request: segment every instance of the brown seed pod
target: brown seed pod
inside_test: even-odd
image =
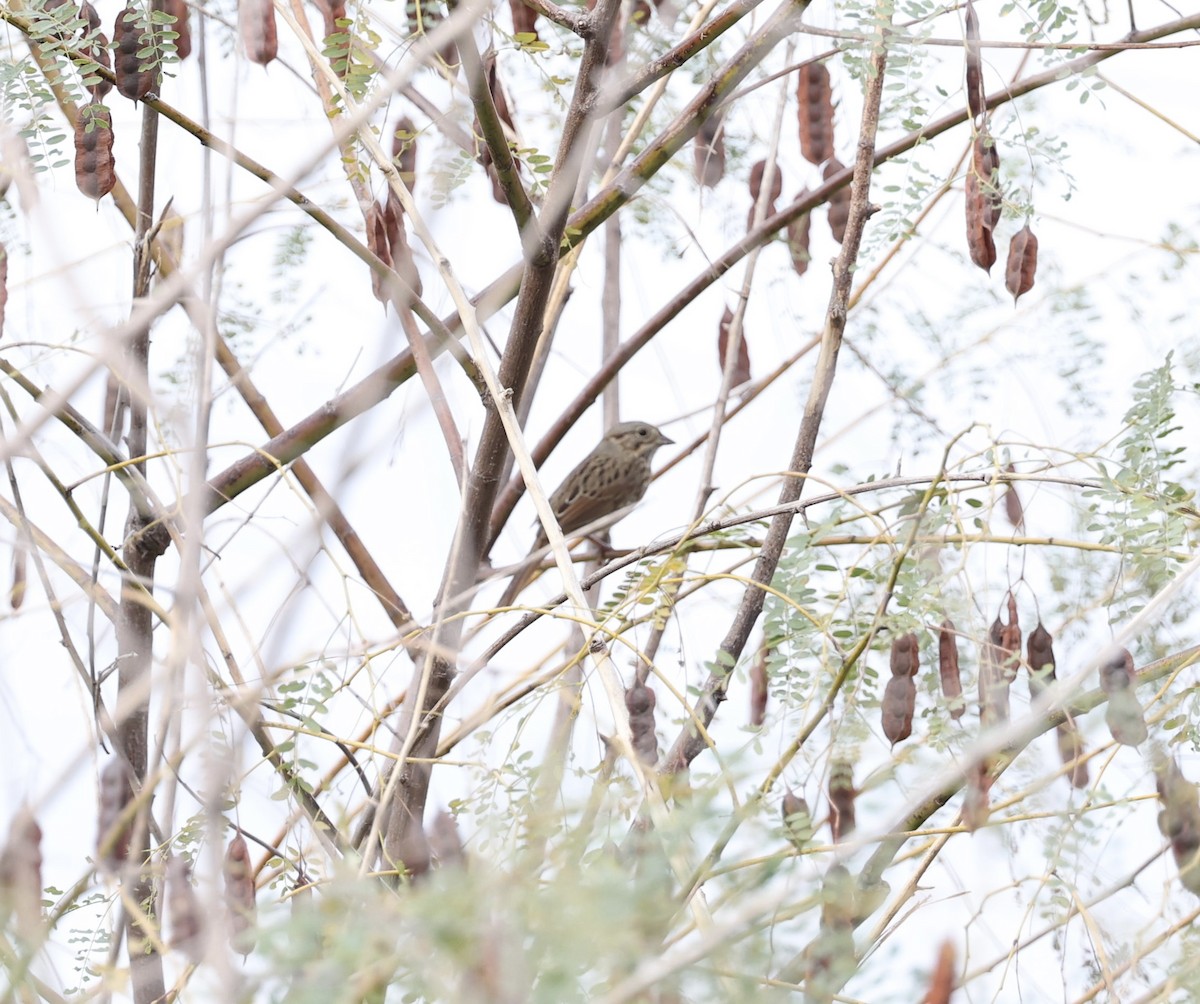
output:
[[[513,24],[514,35],[532,35],[534,40],[538,40],[537,25],[538,13],[518,0],[508,0]]]
[[[911,677],[898,675],[892,677],[886,685],[882,702],[882,730],[892,745],[911,736],[916,693],[915,683]]]
[[[737,359],[734,365],[731,387],[736,387],[746,383],[751,378],[750,363],[746,334],[743,326],[739,342]],[[725,371],[729,336],[734,316],[726,306],[719,324],[718,337],[718,359],[722,374]]]
[[[1014,303],[1034,286],[1038,252],[1038,241],[1027,223],[1012,239],[1010,243],[1009,254],[1006,267],[1006,288],[1014,296]]]
[[[275,59],[278,53],[278,38],[274,7],[271,0],[238,0],[238,11],[239,31],[247,57],[252,62],[265,66]]]
[[[1069,779],[1072,786],[1077,789],[1085,789],[1089,784],[1089,772],[1087,763],[1082,758],[1086,750],[1081,736],[1073,723],[1068,721],[1057,726],[1056,735],[1059,752],[1064,766],[1071,765]]]
[[[514,111],[515,105],[511,104],[501,81],[498,75],[496,57],[494,53],[489,53],[484,62],[486,80],[491,94],[498,118],[511,130],[515,131]]]
[[[982,68],[979,21],[971,0],[967,0],[965,15],[965,40],[966,84],[968,107],[973,120],[977,120],[986,110],[985,92],[982,80]]]
[[[789,789],[782,799],[781,810],[786,837],[797,850],[802,850],[812,839],[814,832],[814,826],[810,810],[806,800]]]
[[[9,595],[10,606],[13,611],[19,610],[23,603],[27,585],[27,556],[26,549],[19,544],[13,549],[12,577]]]
[[[929,987],[920,1004],[950,1004],[955,982],[955,950],[951,941],[945,940],[940,947],[934,969],[929,978]]]
[[[168,861],[166,869],[167,901],[167,912],[171,925],[171,947],[179,951],[193,964],[199,964],[204,955],[204,931],[203,912],[191,882],[190,868],[184,858],[174,855]]]
[[[93,102],[80,108],[74,134],[76,155],[75,162],[75,174],[77,186],[83,194],[97,200],[110,193],[115,185],[115,163],[113,155],[113,138],[111,114],[104,104]]]
[[[761,190],[762,183],[766,170],[766,160],[760,160],[753,165],[749,176],[748,185],[751,198],[751,204],[748,217],[747,230],[752,228]],[[777,164],[772,175],[771,193],[765,208],[764,219],[774,214],[777,201],[782,193],[782,176]]]
[[[988,273],[997,260],[993,231],[1000,218],[1002,207],[1002,195],[998,187],[999,171],[999,155],[993,140],[984,127],[976,135],[965,181],[966,195],[965,201],[968,247],[973,262]]]
[[[1126,690],[1132,687],[1136,675],[1136,671],[1131,653],[1125,648],[1114,648],[1099,668],[1100,685],[1102,690],[1109,695],[1121,690]]]
[[[410,289],[414,295],[419,297],[423,291],[422,281],[410,248],[407,239],[402,206],[397,195],[389,190],[383,209],[384,224],[393,269]]]
[[[134,824],[133,816],[126,811],[133,797],[132,774],[127,762],[122,757],[118,756],[110,760],[101,773],[100,778],[97,836],[97,863],[104,871],[113,872],[128,859]]]
[[[175,19],[172,29],[177,35],[175,42],[176,53],[180,61],[187,59],[192,50],[189,20],[189,9],[186,0],[164,0],[164,12]]]
[[[118,15],[115,23],[113,37],[115,45],[114,74],[118,92],[133,101],[139,101],[156,89],[157,68],[138,54],[146,44],[142,19],[135,6],[127,6]]]
[[[797,93],[799,134],[802,155],[813,164],[820,165],[833,156],[834,124],[831,79],[825,63],[811,62],[801,66],[798,74]]]
[[[1148,732],[1142,707],[1131,689],[1113,691],[1109,697],[1106,711],[1105,720],[1114,741],[1120,744],[1137,747],[1148,738]]]
[[[855,815],[855,801],[857,794],[853,782],[853,766],[848,760],[836,760],[831,763],[827,794],[830,805],[830,825],[833,842],[840,842],[854,830],[856,822]]]
[[[769,684],[766,664],[768,653],[767,649],[764,645],[758,652],[749,672],[750,686],[750,723],[752,727],[758,728],[764,725],[769,696]]]
[[[42,18],[37,26],[49,37],[56,39],[61,42],[66,42],[73,32],[67,28],[74,20],[77,14],[76,6],[68,0],[45,0],[42,4]]]
[[[346,18],[345,0],[312,0],[322,15],[324,30],[324,38],[327,44],[329,37],[344,31],[336,22]],[[338,71],[335,66],[335,70],[341,78],[345,76],[344,71]]]
[[[963,823],[969,832],[974,832],[986,824],[990,816],[990,789],[994,781],[987,764],[982,762],[973,766],[968,773],[963,805],[961,811]]]
[[[454,816],[442,809],[434,818],[430,834],[430,845],[433,856],[441,867],[465,867],[466,861],[465,849]]]
[[[634,748],[642,762],[648,765],[654,765],[658,759],[658,752],[654,713],[656,702],[656,696],[650,688],[641,684],[635,684],[625,691],[626,708],[629,714],[630,729]]]
[[[705,120],[701,125],[693,142],[694,162],[693,169],[696,182],[705,187],[715,187],[723,177],[725,166],[725,152],[722,119],[717,115]]]
[[[951,718],[956,720],[961,718],[965,710],[965,703],[963,699],[956,630],[952,621],[947,617],[939,627],[939,675],[942,693],[948,705]]]
[[[100,30],[102,23],[100,17],[93,4],[87,0],[83,0],[80,6],[80,16],[85,23],[82,33],[82,37],[86,38],[94,35]]]
[[[1191,892],[1200,896],[1200,791],[1183,776],[1176,762],[1163,758],[1155,765],[1156,787],[1162,806],[1158,818],[1159,831],[1170,840],[1173,854],[1178,867],[1182,884]]]
[[[830,1004],[857,967],[853,933],[857,899],[854,880],[845,866],[838,864],[830,867],[823,881],[821,890],[822,908],[818,935],[809,945],[804,954],[805,974],[804,999],[809,1002]]]
[[[238,833],[229,843],[224,860],[223,875],[231,946],[239,953],[245,955],[252,951],[256,943],[255,927],[257,918],[255,883],[247,843]]]
[[[1014,484],[1009,480],[1006,484],[1003,498],[1006,518],[1015,529],[1022,529],[1024,522],[1023,509],[1019,495]],[[1016,471],[1011,461],[1005,468],[1006,473],[1012,474]]]
[[[15,918],[16,933],[27,944],[39,943],[43,938],[42,897],[43,893],[42,872],[43,858],[41,848],[43,833],[32,813],[23,807],[16,815],[11,825],[8,840],[0,854],[0,917],[6,917],[10,912]]]
[[[80,47],[80,54],[90,59],[100,67],[111,71],[112,66],[107,37],[100,31],[91,37],[90,43]],[[107,79],[102,77],[94,71],[84,73],[84,86],[95,101],[100,101],[112,90],[113,84]]]
[[[1016,677],[1019,665],[1021,636],[1018,613],[1014,597],[1010,591],[1007,595],[1008,624],[1004,624],[998,616],[991,626],[989,633],[989,639],[995,650],[1003,678],[1010,685]]]
[[[1009,716],[1009,682],[1004,671],[1005,655],[1002,645],[1004,626],[998,616],[992,625],[988,636],[981,648],[978,680],[981,724],[986,728],[1002,721],[1007,721]]]
[[[989,274],[991,268],[995,263],[997,255],[991,228],[986,225],[987,214],[986,201],[981,189],[978,177],[973,173],[968,173],[965,182],[966,231],[969,254],[972,262]]]
[[[402,117],[395,122],[392,133],[392,156],[402,179],[410,191],[414,190],[416,179],[417,140],[416,127],[408,117]]]
[[[890,652],[890,671],[894,677],[915,677],[919,669],[919,642],[916,634],[912,632],[899,636],[893,641]]]
[[[1053,637],[1039,620],[1035,630],[1027,638],[1027,659],[1029,674],[1030,699],[1035,700],[1056,679],[1055,670],[1056,661],[1053,650]]]
[[[386,222],[383,209],[377,204],[373,203],[367,213],[365,222],[368,248],[386,265],[391,269],[392,261]],[[384,303],[388,302],[389,294],[385,277],[372,268],[371,275],[372,292],[376,299]]]
[[[805,213],[788,224],[786,232],[787,244],[793,269],[799,277],[804,275],[808,268],[811,259],[810,246],[811,214]],[[807,192],[801,192],[800,198]]]
[[[846,185],[831,196],[828,205],[828,219],[832,235],[839,244],[843,241],[849,217],[851,199],[850,185]],[[844,165],[835,157],[830,159],[823,169],[823,177],[827,180],[845,170]]]
[[[999,186],[1000,160],[995,140],[985,128],[976,133],[972,153],[972,164],[974,173],[979,181],[985,209],[984,224],[989,230],[994,230],[1002,215],[1003,196]]]

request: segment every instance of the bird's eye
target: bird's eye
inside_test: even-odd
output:
[[[648,435],[648,429],[644,427],[638,429],[638,435],[644,438]]]

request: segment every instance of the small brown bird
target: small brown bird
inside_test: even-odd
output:
[[[615,424],[591,452],[571,472],[549,498],[550,505],[564,534],[568,535],[616,511],[641,501],[651,480],[653,456],[660,447],[674,442],[654,426],[639,420]],[[534,576],[535,568],[528,568],[517,574],[499,602],[499,606],[507,606]],[[532,552],[547,546],[547,539],[544,530],[540,530]]]

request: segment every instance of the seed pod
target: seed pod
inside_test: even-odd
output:
[[[849,216],[851,198],[850,185],[846,185],[831,196],[828,206],[828,219],[832,235],[839,244],[843,241]],[[823,170],[823,177],[827,180],[845,170],[844,165],[835,158],[831,158]]]
[[[74,4],[66,0],[44,0],[38,26],[48,37],[56,39],[61,42],[66,42],[73,33],[68,27],[75,19],[77,13]]]
[[[882,702],[882,730],[892,745],[910,737],[911,733],[916,693],[914,681],[908,676],[893,676],[887,683]]]
[[[1012,660],[1012,650],[1008,649],[1005,643],[1013,639],[1007,628],[998,615],[990,629],[981,651],[979,674],[979,688],[981,723],[985,728],[1009,719],[1009,689],[1011,681],[1015,676],[1015,664]],[[1019,647],[1019,627],[1016,636]]]
[[[890,654],[890,671],[894,677],[915,677],[919,669],[919,642],[916,634],[910,632],[896,638],[892,644]]]
[[[625,691],[625,701],[634,748],[642,762],[650,767],[658,761],[658,752],[654,713],[656,697],[652,689],[642,684],[635,684]]]
[[[168,861],[166,869],[167,899],[167,911],[171,925],[171,947],[179,951],[193,964],[199,964],[204,957],[203,912],[191,882],[190,868],[184,858],[173,855]]]
[[[164,0],[164,12],[175,19],[171,29],[176,33],[175,46],[177,56],[180,61],[185,60],[190,54],[192,50],[189,20],[189,10],[186,0]]]
[[[431,852],[441,867],[464,867],[466,863],[465,851],[455,818],[447,811],[441,809],[435,817],[431,829],[430,838]]]
[[[952,620],[945,618],[939,628],[939,675],[943,697],[947,702],[951,718],[957,720],[961,718],[965,710],[960,672],[956,630]]]
[[[723,178],[725,165],[725,151],[721,116],[714,116],[705,120],[701,125],[693,141],[694,161],[694,177],[699,184],[705,187],[714,187]]]
[[[963,804],[961,812],[963,823],[969,832],[974,832],[986,824],[990,816],[990,799],[989,792],[994,780],[986,764],[981,762],[975,765],[969,770]]]
[[[750,723],[752,727],[759,728],[764,724],[768,702],[769,684],[766,664],[768,651],[764,645],[758,652],[749,672],[750,684]]]
[[[1027,640],[1027,659],[1029,674],[1030,700],[1035,700],[1056,679],[1055,670],[1056,661],[1053,650],[1053,637],[1039,620],[1038,624]]]
[[[1024,523],[1023,509],[1019,495],[1012,481],[1007,481],[1003,498],[1006,518],[1014,528],[1021,529]],[[1009,475],[1015,473],[1014,465],[1010,462],[1004,469]]]
[[[1072,786],[1077,789],[1085,789],[1089,784],[1089,772],[1087,763],[1082,758],[1085,752],[1084,744],[1078,730],[1072,722],[1066,721],[1057,726],[1056,733],[1058,749],[1064,766],[1071,765],[1069,779]]]
[[[797,850],[803,850],[813,838],[814,826],[810,810],[806,800],[789,789],[783,797],[781,806],[785,835]]]
[[[111,71],[112,64],[108,46],[108,39],[101,31],[92,35],[90,43],[80,47],[80,54],[90,59],[99,66]],[[100,101],[112,90],[113,84],[93,70],[84,72],[83,82],[86,89],[92,96],[94,101]]]
[[[373,203],[367,213],[365,221],[368,248],[389,268],[393,267],[384,212],[379,205]],[[385,278],[372,268],[371,275],[372,292],[376,299],[384,303],[388,302],[389,294]]]
[[[255,884],[248,848],[243,837],[238,833],[229,843],[224,861],[223,876],[231,946],[237,952],[246,956],[256,945],[255,927],[257,918]]]
[[[819,165],[833,156],[834,125],[831,81],[827,67],[821,62],[809,62],[799,69],[797,91],[799,133],[802,155],[813,164]]]
[[[974,141],[972,155],[974,172],[979,180],[986,210],[984,224],[989,230],[993,230],[1001,218],[1003,198],[999,185],[1000,160],[995,140],[985,128],[978,132]]]
[[[102,104],[94,102],[80,108],[74,134],[76,155],[75,172],[77,186],[83,194],[97,200],[110,193],[115,185],[115,164],[112,150],[113,146],[112,119],[109,110]]]
[[[1183,886],[1195,894],[1200,895],[1200,791],[1184,777],[1175,761],[1163,759],[1155,765],[1156,787],[1163,806],[1158,816],[1158,826],[1163,835],[1170,840],[1173,853]]]
[[[940,948],[934,969],[929,978],[929,988],[922,1000],[922,1004],[950,1004],[955,981],[955,950],[951,941],[945,939]]]
[[[532,35],[533,39],[526,39],[525,41],[538,41],[537,25],[538,13],[518,0],[508,0],[513,24],[514,35]]]
[[[1120,744],[1137,747],[1148,738],[1148,732],[1142,707],[1131,689],[1114,691],[1110,694],[1106,711],[1105,720],[1114,741]]]
[[[97,862],[104,871],[115,872],[128,858],[134,823],[132,816],[127,809],[133,797],[132,776],[127,761],[118,756],[110,760],[101,773],[100,778],[97,838]]]
[[[336,21],[346,18],[345,0],[313,0],[322,16],[324,29],[324,38],[327,44],[330,37],[343,31]],[[340,77],[344,77],[344,71],[337,71],[335,66],[335,70]]]
[[[23,603],[26,591],[27,581],[27,553],[25,548],[19,544],[13,549],[12,577],[9,595],[10,606],[13,611],[19,610]]]
[[[1131,653],[1125,648],[1114,648],[1111,653],[1100,666],[1099,671],[1101,690],[1110,695],[1118,691],[1126,690],[1132,687],[1136,672]]]
[[[30,811],[23,807],[12,822],[8,840],[0,854],[0,920],[11,914],[15,917],[15,926],[18,936],[27,944],[39,943],[44,935],[42,912],[42,830]]]
[[[853,765],[847,760],[836,760],[831,764],[827,795],[830,805],[830,825],[833,842],[840,842],[850,834],[855,827],[855,801],[857,794],[853,782]]]
[[[737,359],[733,369],[731,387],[737,387],[749,381],[751,374],[746,332],[743,327],[739,341]],[[718,339],[718,359],[722,374],[726,367],[728,342],[734,316],[726,306],[719,324]]]
[[[971,161],[966,177],[966,215],[968,247],[973,262],[989,273],[996,260],[996,251],[992,232],[1000,217],[1002,209],[1002,195],[998,187],[999,169],[999,156],[993,139],[983,127],[978,133],[973,144]]]
[[[398,274],[414,295],[419,297],[423,290],[422,282],[408,243],[404,221],[403,208],[396,194],[389,190],[383,209],[384,226],[393,270]]]
[[[987,217],[986,201],[982,193],[978,177],[973,173],[968,173],[965,180],[965,200],[967,241],[969,254],[972,262],[989,274],[991,268],[995,263],[997,255],[991,228],[985,225]]]
[[[1034,286],[1038,252],[1038,241],[1027,223],[1012,239],[1009,250],[1009,255],[1006,267],[1006,288],[1014,296],[1014,303]]]
[[[788,224],[786,232],[787,244],[793,269],[799,277],[805,274],[811,260],[810,247],[811,214],[805,213]],[[806,189],[798,198],[808,193]]]
[[[84,21],[85,25],[82,31],[82,37],[86,38],[94,35],[99,32],[102,23],[98,13],[92,3],[87,0],[83,0],[80,9],[80,17]]]
[[[265,66],[275,59],[278,53],[278,38],[274,7],[271,0],[238,0],[239,30],[247,57],[252,62]]]
[[[116,48],[114,59],[114,73],[118,92],[133,101],[142,100],[156,88],[157,68],[153,63],[138,55],[147,43],[141,18],[136,8],[128,6],[118,14],[115,24],[113,37]]]
[[[416,128],[408,117],[401,117],[395,124],[392,134],[392,156],[401,178],[410,191],[414,190],[416,179],[417,138]]]
[[[0,336],[4,335],[3,331],[8,295],[7,283],[8,269],[8,258],[6,246],[0,241]]]
[[[856,964],[855,948],[853,939],[855,890],[853,879],[845,866],[838,864],[830,868],[822,884],[822,906],[819,933],[805,952],[805,1000],[811,1002],[830,1002],[854,971]]]
[[[513,112],[514,107],[510,102],[498,74],[495,53],[490,53],[484,61],[485,76],[499,120],[512,130],[516,130]]]
[[[751,201],[747,222],[747,230],[752,229],[766,168],[766,160],[760,160],[752,166],[748,182]],[[782,193],[782,179],[778,164],[773,171],[771,193],[765,207],[763,220],[775,213],[777,200]]]
[[[979,21],[971,0],[967,0],[965,15],[965,40],[966,84],[968,107],[973,121],[986,112],[985,92],[982,80],[982,68]]]

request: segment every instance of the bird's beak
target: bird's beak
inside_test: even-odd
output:
[[[674,444],[675,441],[666,436],[660,431],[659,434],[659,445],[665,445]]]

